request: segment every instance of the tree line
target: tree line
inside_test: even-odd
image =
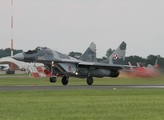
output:
[[[9,48],[5,48],[7,49],[0,49],[0,58],[8,56],[11,56],[11,49]],[[13,50],[13,54],[16,54],[22,52],[22,50]]]
[[[139,57],[141,56],[134,55],[132,56],[127,56],[126,55],[124,64],[127,65],[128,65],[128,62],[131,62],[132,65],[136,66],[136,63],[138,63],[142,66],[147,66],[149,64],[154,65],[157,58],[158,60],[158,64],[160,68],[164,69],[164,58],[159,55],[149,55],[145,58]],[[7,49],[0,49],[0,58],[8,56],[11,56],[11,49],[9,48],[5,48]],[[98,62],[99,61],[103,60],[107,58],[111,55],[114,50],[113,51],[110,47],[106,52],[105,56],[104,56],[101,58],[97,58]],[[68,55],[78,59],[81,57],[82,53],[80,52],[76,52],[72,51],[71,53],[70,51]],[[18,53],[23,52],[23,50],[14,50],[13,53],[14,55]]]

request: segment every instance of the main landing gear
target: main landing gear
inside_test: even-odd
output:
[[[69,81],[69,77],[68,76],[64,76],[64,78],[63,76],[61,81],[63,85],[67,85]],[[93,83],[93,79],[90,75],[89,77],[87,77],[86,81],[88,85],[92,85]],[[57,77],[50,77],[50,79],[49,79],[51,83],[55,83],[57,81]]]
[[[86,80],[86,81],[88,85],[92,85],[93,83],[93,78],[90,76],[88,76]]]
[[[63,85],[67,85],[68,83],[68,79],[70,78],[65,76],[61,78],[63,79],[61,81]]]

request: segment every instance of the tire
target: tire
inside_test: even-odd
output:
[[[88,85],[92,85],[93,83],[93,78],[90,76],[89,76],[86,81]]]
[[[61,82],[62,82],[63,85],[67,85],[68,83],[68,77],[63,77]]]
[[[55,77],[50,77],[50,81],[51,83],[55,83],[57,80],[57,78]]]

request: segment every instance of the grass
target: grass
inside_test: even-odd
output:
[[[0,91],[0,96],[1,100],[0,105],[0,119],[3,120],[55,120],[113,120],[164,120],[164,93],[163,89],[117,89],[115,90],[71,90],[63,91],[65,90],[49,91]]]
[[[31,86],[32,84],[40,86],[51,86],[62,85],[61,81],[61,77],[58,78],[56,83],[51,83],[49,82],[49,78],[36,78],[28,77],[28,75],[24,76],[26,75],[20,76],[21,75],[17,75],[13,76],[1,76],[0,79],[0,86],[13,86],[11,85],[18,86],[22,86],[26,85]],[[144,78],[146,79],[140,78],[127,78],[123,77],[115,78],[98,78],[94,78],[94,82],[93,85],[110,85],[121,84],[119,85],[128,84],[132,84],[136,85],[143,84],[149,84],[164,85],[164,76],[159,76],[161,77],[151,78]],[[70,77],[68,85],[87,85],[86,80],[87,79],[82,79]]]
[[[33,90],[23,91],[0,91],[0,120],[62,120],[164,120],[164,93],[163,89],[118,89],[114,90],[110,89],[108,90],[45,90],[37,91]],[[14,76],[6,77],[2,76],[0,79],[0,86],[9,86],[13,85],[16,86],[32,85],[33,84],[41,86],[46,85],[50,85],[57,86],[62,84],[59,77],[57,83],[50,83],[48,78],[33,78],[26,76]],[[149,78],[145,79],[141,78],[94,78],[94,85],[100,85],[123,84],[164,84],[164,77],[163,76],[156,78]],[[70,78],[69,85],[86,85],[85,79]]]

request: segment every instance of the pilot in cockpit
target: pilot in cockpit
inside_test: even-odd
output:
[[[42,47],[38,46],[35,50],[36,51],[40,51],[44,49],[46,49],[46,47]]]

